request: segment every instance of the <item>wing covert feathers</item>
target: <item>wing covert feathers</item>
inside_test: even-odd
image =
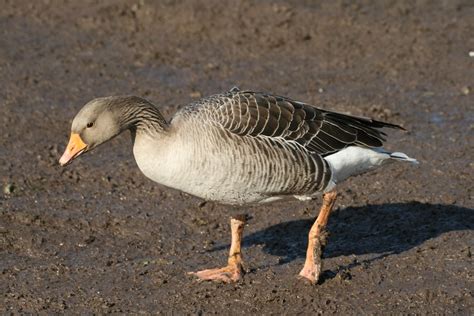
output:
[[[382,147],[386,134],[379,129],[386,127],[404,129],[400,126],[371,119],[329,111],[283,97],[263,93],[233,89],[225,94],[217,95],[202,100],[192,105],[193,110],[204,111],[213,121],[232,133],[243,136],[249,136],[259,138],[269,138],[292,144],[296,143],[313,153],[324,156],[341,150],[349,146],[359,146],[372,148]]]

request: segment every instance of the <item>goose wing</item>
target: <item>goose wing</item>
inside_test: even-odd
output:
[[[206,112],[213,121],[232,133],[243,136],[276,138],[288,142],[297,143],[311,152],[324,156],[338,151],[348,146],[381,147],[387,135],[378,129],[385,127],[404,129],[400,126],[362,117],[358,117],[320,109],[305,103],[295,101],[288,98],[264,93],[249,91],[240,91],[233,89],[227,93],[211,97],[200,105],[212,111]]]

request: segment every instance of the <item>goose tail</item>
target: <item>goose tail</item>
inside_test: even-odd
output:
[[[419,162],[415,159],[408,156],[404,153],[400,152],[393,152],[389,154],[391,159],[397,160],[400,161],[409,162],[413,164],[419,164]]]

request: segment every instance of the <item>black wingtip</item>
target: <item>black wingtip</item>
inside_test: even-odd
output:
[[[382,128],[384,127],[398,129],[405,131],[407,130],[402,126],[397,124],[393,124],[391,123],[374,120],[372,120],[372,124],[373,123],[375,127]]]

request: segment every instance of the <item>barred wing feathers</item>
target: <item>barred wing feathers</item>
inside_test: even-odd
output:
[[[323,156],[333,153],[352,145],[367,147],[381,147],[387,135],[378,129],[385,127],[403,129],[401,126],[361,117],[352,116],[320,109],[310,105],[283,97],[268,94],[249,91],[231,91],[226,94],[213,96],[206,100],[201,105],[205,107],[212,105],[211,117],[226,129],[236,135],[274,138],[301,145],[309,151]]]

